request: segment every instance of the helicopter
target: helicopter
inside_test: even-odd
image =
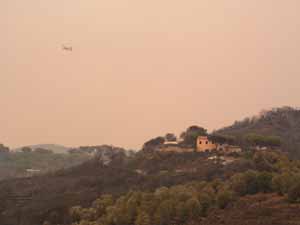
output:
[[[73,51],[73,47],[71,46],[62,45],[62,50],[67,51]]]

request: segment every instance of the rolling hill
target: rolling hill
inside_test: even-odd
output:
[[[293,157],[300,158],[300,110],[295,108],[287,107],[280,108],[276,108],[268,111],[264,111],[257,116],[251,118],[247,118],[241,121],[237,121],[232,125],[221,129],[215,132],[217,133],[235,136],[240,137],[250,134],[271,135],[280,137],[282,142],[282,150],[287,152]]]
[[[40,149],[38,148],[50,150],[54,152],[55,153],[60,153],[58,154],[67,153],[70,148],[68,147],[62,146],[64,145],[52,144],[37,144],[35,145],[23,146],[12,150],[15,151],[19,151],[24,147],[28,147],[32,149],[33,150]]]
[[[8,225],[19,225],[19,221],[22,221],[22,225],[39,225],[54,212],[58,214],[60,223],[69,221],[68,209],[75,205],[80,205],[87,206],[101,194],[111,194],[115,196],[119,196],[131,190],[137,190],[152,191],[162,186],[168,187],[173,185],[184,184],[188,182],[199,180],[212,180],[216,178],[224,178],[230,176],[238,171],[242,172],[255,167],[252,163],[242,159],[231,165],[225,166],[216,164],[212,161],[208,160],[208,155],[196,153],[184,154],[150,154],[140,153],[134,156],[127,157],[122,151],[111,155],[111,161],[109,165],[105,165],[99,157],[86,162],[81,165],[54,173],[31,178],[13,179],[0,182],[0,221]],[[18,200],[24,196],[29,196],[29,200],[20,201]]]

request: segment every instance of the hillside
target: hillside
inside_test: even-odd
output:
[[[13,151],[19,151],[24,147],[28,147],[32,149],[32,150],[41,149],[46,149],[50,150],[55,153],[61,153],[59,154],[67,153],[69,149],[69,148],[62,145],[54,144],[36,144],[38,145],[33,145],[18,147],[20,148],[13,149]]]
[[[110,163],[105,165],[101,154],[94,159],[73,168],[38,177],[8,180],[0,182],[0,221],[8,225],[38,225],[47,220],[51,220],[53,225],[60,224],[64,224],[69,225],[71,218],[68,212],[71,207],[78,205],[88,207],[98,197],[104,194],[111,194],[114,198],[131,193],[130,191],[137,191],[152,192],[161,187],[173,187],[177,185],[184,185],[196,182],[211,182],[216,179],[227,180],[238,173],[243,173],[249,170],[274,172],[279,170],[277,164],[281,158],[285,162],[285,156],[282,156],[278,153],[259,153],[252,155],[243,154],[239,156],[232,163],[225,165],[218,161],[210,160],[210,154],[202,153],[186,153],[182,154],[164,153],[147,153],[141,152],[135,155],[127,156],[122,152],[116,152],[110,155]]]
[[[256,194],[258,195],[248,196],[242,197],[240,200],[224,209],[216,209],[211,212],[206,218],[198,222],[197,225],[239,225],[243,224],[252,225],[288,225],[299,224],[300,219],[299,212],[300,208],[300,204],[295,204],[291,205],[285,200],[283,196],[279,196],[276,194]]]
[[[73,148],[64,153],[56,153],[51,150],[46,148],[49,145],[36,145],[32,147],[26,147],[21,149],[17,151],[10,151],[8,147],[1,145],[0,148],[0,180],[6,179],[26,177],[41,175],[47,173],[52,173],[56,171],[73,167],[81,164],[87,161],[92,159],[94,156],[101,157],[104,163],[110,163],[109,157],[113,154],[120,152],[122,152],[128,155],[134,154],[134,152],[130,151],[120,148],[107,145],[91,146],[82,146],[78,148]]]
[[[59,224],[62,220],[68,225],[103,225],[135,224],[139,225],[198,224],[250,224],[254,225],[263,224],[276,224],[280,225],[293,224],[299,224],[300,218],[292,215],[300,208],[299,180],[300,170],[299,161],[290,161],[280,153],[269,150],[255,152],[251,154],[246,153],[237,156],[236,161],[230,165],[225,166],[219,163],[209,160],[209,155],[189,153],[179,154],[143,154],[128,160],[126,165],[132,168],[127,171],[121,170],[109,174],[115,176],[116,180],[110,183],[111,179],[103,178],[104,183],[98,183],[98,190],[102,189],[96,199],[92,202],[79,203],[74,204],[62,218],[54,217],[50,213],[45,217],[48,224]],[[138,168],[138,177],[130,172]],[[113,168],[106,168],[106,174]],[[115,190],[122,190],[117,195]],[[153,164],[158,166],[156,172]],[[94,189],[90,185],[90,191]],[[115,174],[120,173],[122,177]],[[104,189],[111,185],[109,189]],[[119,189],[120,185],[124,188]]]
[[[85,154],[61,154],[49,152],[41,153],[43,152],[36,152],[16,152],[0,153],[0,180],[18,177],[25,177],[42,174],[49,172],[71,167],[78,165],[92,158],[92,156]]]
[[[178,184],[183,184],[195,180],[211,180],[215,178],[222,178],[230,175],[237,171],[244,171],[253,167],[251,163],[242,160],[233,165],[227,166],[216,164],[212,161],[207,160],[208,156],[200,154],[188,154],[184,156],[176,154],[164,154],[148,155],[142,154],[132,157],[128,157],[125,154],[119,153],[111,156],[111,161],[109,165],[105,166],[98,157],[94,159],[74,168],[47,175],[31,178],[10,180],[1,182],[0,185],[1,200],[0,207],[0,221],[4,221],[8,224],[13,225],[17,225],[20,211],[28,216],[22,219],[23,225],[31,225],[36,224],[48,217],[50,212],[54,212],[58,213],[61,220],[69,220],[65,210],[74,205],[88,205],[101,194],[108,193],[117,196],[125,193],[130,190],[154,190],[162,186],[170,186]],[[18,196],[30,196],[30,200],[22,202],[22,200],[17,208]],[[191,170],[191,164],[195,167]]]
[[[287,152],[292,156],[300,158],[300,110],[289,107],[281,107],[283,108],[278,108],[268,111],[263,112],[259,115],[251,118],[247,118],[241,121],[237,121],[232,125],[216,131],[218,133],[240,137],[250,134],[271,135],[280,137],[282,141],[282,149]]]

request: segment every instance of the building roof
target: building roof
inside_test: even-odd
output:
[[[198,139],[203,139],[207,140],[208,138],[208,136],[198,136]]]

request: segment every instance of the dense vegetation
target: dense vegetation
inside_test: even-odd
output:
[[[83,163],[96,157],[101,158],[105,162],[109,162],[109,157],[116,153],[122,152],[128,155],[135,153],[131,151],[125,151],[125,149],[107,145],[91,146],[83,146],[76,148],[71,148],[65,151],[65,153],[56,153],[52,150],[46,149],[39,147],[39,145],[34,148],[26,146],[21,148],[16,151],[10,151],[10,149],[2,144],[0,144],[0,180],[4,179],[20,177],[27,177],[49,173],[64,169],[70,168]]]
[[[285,196],[286,202],[295,203],[300,202],[300,161],[289,161],[287,157],[277,152],[266,152],[246,153],[240,157],[246,158],[253,163],[253,169],[236,173],[226,179],[200,180],[190,181],[184,184],[167,187],[166,186],[160,187],[152,191],[130,191],[118,197],[108,194],[102,195],[94,201],[89,207],[75,206],[71,207],[69,211],[72,220],[69,224],[76,225],[129,225],[133,224],[138,225],[150,225],[191,224],[200,223],[202,219],[206,217],[216,209],[224,209],[238,201],[242,197],[248,195],[253,195],[259,193],[276,193]],[[50,216],[44,224],[56,224],[55,218]]]
[[[266,193],[277,193],[284,196],[286,202],[299,202],[299,188],[297,184],[300,168],[299,161],[291,161],[280,152],[270,151],[246,152],[235,156],[235,161],[225,166],[217,160],[210,160],[211,154],[192,153],[178,154],[157,152],[153,153],[141,152],[133,156],[128,156],[120,152],[113,155],[109,165],[104,165],[100,159],[96,158],[79,166],[52,174],[31,178],[4,181],[0,183],[0,220],[5,224],[39,225],[44,223],[53,225],[62,224],[69,225],[73,223],[86,224],[128,224],[141,224],[144,217],[148,217],[152,224],[166,224],[170,220],[177,223],[183,220],[187,223],[198,222],[218,209],[227,208],[233,205],[245,195],[252,195],[259,192]],[[30,196],[29,200],[21,201],[17,198],[11,198],[17,193],[18,197]],[[104,210],[101,205],[103,201],[112,202]],[[184,208],[181,216],[177,214],[179,205]],[[165,218],[165,213],[170,213],[166,220],[159,221],[160,216]],[[133,209],[126,208],[136,198]],[[189,211],[192,206],[196,208],[195,214]],[[150,205],[154,204],[153,208],[145,208],[149,201]],[[165,193],[167,197],[163,198],[160,193]],[[132,209],[134,214],[130,214]],[[115,219],[110,220],[111,216]]]
[[[9,151],[9,148],[5,147],[6,149],[4,152],[4,147],[2,147],[2,152],[0,149],[0,179],[6,179],[16,177],[22,177],[35,175],[27,171],[32,170],[38,172],[35,174],[40,174],[49,172],[78,165],[92,158],[87,154],[58,154],[46,149],[39,149],[33,150],[27,147],[22,149],[23,150],[19,152],[15,152]]]
[[[20,224],[20,220],[25,225],[40,224],[54,213],[58,215],[58,220],[62,223],[68,224],[69,216],[67,212],[69,208],[75,205],[88,205],[101,194],[111,194],[114,196],[119,196],[131,190],[152,191],[162,186],[168,187],[185,183],[197,180],[212,180],[218,178],[228,177],[237,171],[244,171],[256,167],[245,159],[227,166],[217,164],[211,160],[208,160],[208,155],[195,153],[180,155],[180,154],[140,153],[135,156],[126,156],[126,154],[120,152],[111,156],[111,161],[108,165],[104,165],[101,158],[96,158],[81,165],[65,170],[43,176],[29,178],[9,180],[0,182],[0,220],[5,224]],[[24,196],[30,196],[29,200],[23,202],[18,200]]]
[[[287,107],[283,107],[281,108],[276,108],[269,111],[264,111],[259,115],[251,118],[247,118],[241,121],[236,121],[232,126],[226,127],[217,131],[216,133],[230,135],[242,140],[246,136],[251,134],[269,136],[276,139],[280,138],[281,146],[282,150],[287,151],[292,157],[296,157],[300,158],[300,110],[295,108]],[[278,143],[278,140],[274,140],[274,141]]]
[[[202,127],[197,126],[193,125],[195,126],[190,126],[187,130],[181,133],[180,138],[182,138],[182,145],[188,147],[195,147],[196,143],[196,140],[198,136],[207,136],[208,134],[206,129]]]

